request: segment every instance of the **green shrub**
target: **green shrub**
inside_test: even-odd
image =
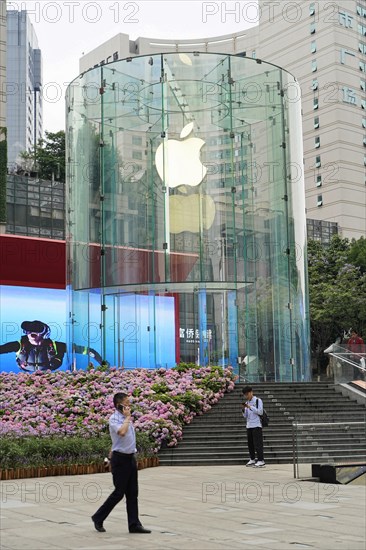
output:
[[[33,437],[24,437],[16,439],[4,437],[2,440],[0,450],[0,466],[2,469],[19,467],[79,464],[93,464],[101,462],[104,457],[108,455],[110,448],[110,436],[103,434],[101,437],[87,439],[82,437],[45,437],[41,438]]]
[[[191,369],[195,369],[200,368],[194,363],[187,363],[181,362],[183,363],[179,363],[177,366],[173,367],[173,370],[175,370],[180,373],[185,372]]]
[[[0,450],[0,469],[24,467],[34,467],[60,465],[83,464],[97,464],[102,462],[105,457],[109,454],[111,447],[111,442],[109,434],[103,434],[99,437],[88,438],[82,437],[45,437],[41,438],[35,437],[10,438],[4,437],[2,440]],[[154,440],[153,442],[146,433],[136,432],[136,444],[140,457],[146,457],[153,456]]]
[[[155,392],[156,393],[165,393],[169,391],[169,388],[165,382],[159,382],[151,385],[151,390]]]
[[[155,444],[154,440],[149,437],[149,435],[143,432],[136,432],[136,445],[139,458],[145,458],[154,456],[153,447],[154,449]]]

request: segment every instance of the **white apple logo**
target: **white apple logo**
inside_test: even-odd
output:
[[[185,140],[193,130],[193,121],[185,126],[181,132],[180,137],[183,141],[168,139],[167,142],[160,144],[156,152],[155,159],[156,168],[161,179],[167,187],[174,188],[183,185],[194,187],[200,184],[206,175],[208,169],[201,163],[200,156],[200,150],[205,143],[202,139],[193,137]]]
[[[212,226],[215,216],[216,209],[214,200],[208,195],[201,196],[197,193],[189,195],[173,195],[169,197],[170,221],[170,231],[173,235],[185,231],[189,231],[197,234],[201,228],[207,230]]]

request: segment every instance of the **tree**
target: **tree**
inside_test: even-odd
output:
[[[50,180],[54,179],[65,182],[65,132],[61,131],[54,133],[45,131],[45,138],[41,138],[33,151],[19,153],[22,160],[23,170],[30,172],[36,172],[39,178]]]
[[[362,236],[359,240],[352,239],[350,246],[349,255],[349,262],[359,267],[360,267],[362,273],[366,273],[366,239]]]
[[[351,327],[356,327],[361,334],[366,330],[366,272],[362,270],[361,266],[351,262],[351,258],[356,258],[357,263],[361,262],[363,255],[355,252],[364,250],[364,242],[356,246],[357,241],[350,243],[348,239],[343,239],[337,235],[332,238],[329,248],[323,247],[318,241],[309,241],[308,246],[310,310],[311,344],[312,350],[321,352],[328,345],[340,334]]]

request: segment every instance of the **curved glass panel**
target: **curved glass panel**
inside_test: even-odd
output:
[[[306,279],[304,186],[302,168],[301,121],[299,86],[292,76],[278,67],[248,57],[194,53],[142,56],[119,61],[85,72],[69,86],[67,97],[68,195],[68,244],[70,303],[70,343],[81,342],[98,350],[109,363],[123,368],[169,366],[182,361],[233,366],[244,381],[300,381],[309,379],[308,342],[308,313]]]

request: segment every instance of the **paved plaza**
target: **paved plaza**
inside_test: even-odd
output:
[[[366,514],[366,485],[329,485],[293,479],[293,465],[270,465],[263,469],[246,468],[242,466],[158,467],[139,471],[140,495],[140,518],[144,526],[152,530],[152,534],[128,534],[125,505],[122,501],[105,521],[106,534],[95,531],[90,517],[112,490],[111,474],[100,474],[3,481],[1,499],[1,550],[78,550],[165,549],[204,550],[248,548],[272,550],[319,549],[365,550]]]

